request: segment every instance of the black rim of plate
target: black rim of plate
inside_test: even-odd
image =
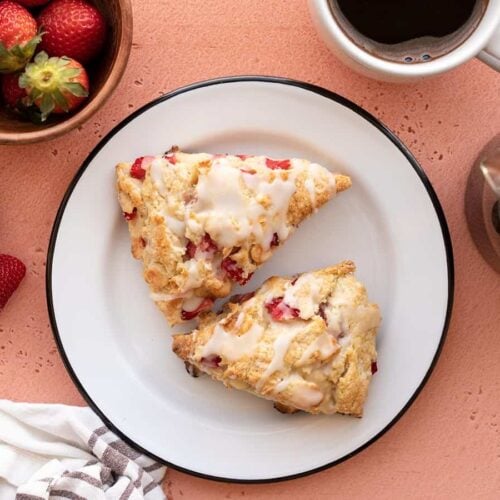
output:
[[[332,467],[354,456],[368,447],[382,436],[398,421],[414,402],[426,384],[436,364],[442,350],[448,329],[453,305],[454,289],[454,275],[453,252],[451,240],[445,216],[438,198],[428,178],[420,165],[400,139],[375,117],[346,98],[326,89],[312,84],[280,77],[264,76],[236,76],[213,79],[196,83],[172,91],[148,103],[131,114],[109,132],[92,151],[82,165],[71,182],[60,205],[54,223],[50,239],[47,258],[46,283],[47,304],[51,324],[56,343],[66,369],[80,393],[96,414],[100,417],[107,427],[131,446],[144,454],[161,463],[183,472],[206,479],[235,483],[270,483],[303,477]],[[399,413],[376,435],[359,447],[341,458],[316,468],[292,475],[260,479],[237,479],[208,475],[178,466],[153,454],[136,443],[113,424],[99,408],[86,391],[72,367],[67,356],[58,330],[52,295],[52,271],[54,252],[60,224],[67,204],[81,176],[101,149],[113,138],[115,134],[142,113],[162,102],[187,92],[205,87],[237,82],[260,82],[293,86],[318,94],[346,107],[360,116],[370,123],[386,136],[403,154],[413,168],[423,184],[433,205],[440,225],[447,258],[448,290],[448,298],[445,322],[437,350],[427,372],[419,386]]]

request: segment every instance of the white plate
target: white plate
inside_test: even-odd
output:
[[[362,449],[388,429],[413,400],[429,374],[443,342],[451,308],[453,285],[452,251],[445,219],[432,187],[413,157],[386,128],[354,104],[319,87],[276,78],[242,77],[205,82],[181,89],[150,103],[115,128],[89,156],[69,188],[58,214],[51,239],[47,276],[48,301],[53,329],[68,370],[88,403],[118,434],[154,457],[189,472],[218,479],[244,481],[274,480],[305,474],[336,463]],[[274,157],[305,157],[353,177],[353,186],[305,222],[245,288],[253,289],[272,274],[284,275],[318,268],[349,258],[357,262],[359,278],[366,284],[371,299],[380,304],[384,321],[378,338],[379,372],[374,376],[362,420],[344,416],[283,415],[273,410],[271,403],[225,387],[207,378],[192,379],[170,349],[170,329],[149,297],[139,263],[131,257],[128,232],[117,204],[114,183],[114,165],[119,161],[166,151],[173,143],[188,151],[264,154]]]

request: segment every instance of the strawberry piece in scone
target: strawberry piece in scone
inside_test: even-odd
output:
[[[299,224],[336,194],[349,188],[352,182],[348,176],[333,173],[317,164],[301,159],[274,160],[263,156],[235,155],[189,154],[173,149],[168,153],[159,157],[143,156],[130,163],[121,163],[116,168],[119,201],[131,234],[133,255],[144,263],[144,276],[151,289],[151,295],[172,325],[192,319],[210,308],[217,298],[229,296],[234,284],[245,285],[260,265],[270,258],[274,251],[285,242]]]
[[[301,275],[295,279],[274,277],[267,280],[255,294],[243,301],[239,298],[230,301],[221,313],[204,315],[200,327],[191,333],[175,335],[173,339],[173,350],[190,367],[190,373],[204,372],[229,387],[244,390],[275,402],[276,409],[288,413],[301,410],[311,413],[341,413],[361,416],[371,377],[377,371],[375,340],[380,321],[379,306],[369,302],[364,286],[354,277],[354,263],[347,261],[338,265]]]

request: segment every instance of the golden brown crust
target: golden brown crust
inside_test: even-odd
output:
[[[173,336],[172,343],[172,349],[175,354],[183,360],[188,361],[193,347],[193,338],[189,335],[185,335],[179,334]]]
[[[119,163],[116,168],[118,197],[123,212],[127,214],[133,256],[143,262],[145,279],[150,288],[153,299],[171,324],[177,324],[209,308],[214,299],[228,296],[235,281],[242,282],[250,278],[254,271],[271,256],[278,245],[283,243],[296,226],[330,199],[335,193],[347,189],[351,182],[348,176],[332,174],[322,167],[304,160],[293,159],[287,169],[268,169],[266,157],[244,157],[181,153],[177,148],[171,151],[164,157],[146,157],[138,163],[144,172],[144,178],[135,178],[130,163]]]
[[[351,262],[346,261],[337,265],[293,278],[272,277],[266,281],[253,297],[241,303],[230,302],[223,313],[207,315],[199,328],[190,334],[173,336],[173,349],[177,355],[226,385],[275,401],[280,408],[288,407],[314,413],[344,413],[361,417],[371,377],[372,363],[376,361],[375,339],[380,320],[378,306],[369,302],[364,287],[352,276],[356,266]]]

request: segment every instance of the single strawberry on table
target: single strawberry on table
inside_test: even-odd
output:
[[[34,104],[41,110],[41,120],[45,121],[51,113],[59,114],[73,111],[83,102],[88,95],[89,83],[87,72],[79,62],[67,57],[49,57],[45,52],[41,52],[36,55],[35,60],[26,66],[25,71],[20,77],[19,82],[20,87],[26,90],[28,104]]]
[[[37,20],[40,27],[44,34],[40,48],[45,51],[51,56],[65,56],[75,59],[84,65],[96,57],[104,44],[106,33],[106,24],[103,16],[94,6],[83,0],[54,0],[44,8]]]
[[[33,55],[36,47],[42,38],[37,32],[37,25],[35,20],[31,14],[22,6],[15,2],[10,0],[0,0],[0,73],[9,73],[17,71],[23,68]]]
[[[26,267],[20,260],[12,256],[4,254],[0,254],[0,311],[4,307],[26,274]]]

